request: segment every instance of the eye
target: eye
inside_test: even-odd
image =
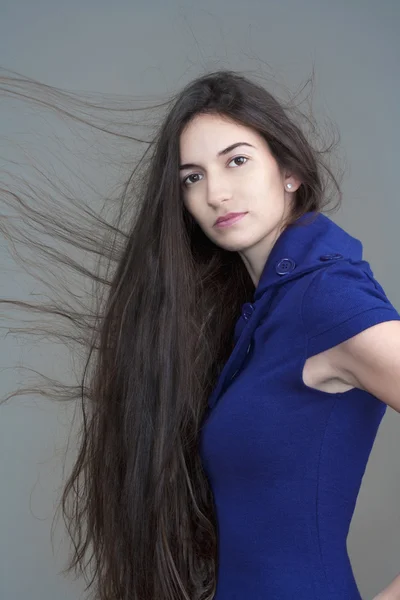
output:
[[[249,158],[242,156],[237,156],[233,158],[229,163],[230,165],[230,163],[239,159],[244,159],[246,162],[248,159]],[[242,163],[236,166],[240,166],[244,164],[246,164],[242,162]]]
[[[190,181],[191,178],[196,177],[200,177],[200,173],[196,173],[189,175],[185,178],[182,180],[182,184],[185,188],[193,184],[198,180],[193,181],[193,180]],[[247,157],[241,156],[237,156],[230,160],[228,164],[230,164],[234,161],[236,161],[240,159],[245,159],[243,160],[247,162],[249,160]],[[242,166],[246,162],[242,162],[239,164],[236,163],[236,166]]]
[[[196,182],[197,181],[192,181],[189,183],[187,182],[191,179],[189,178],[195,177],[200,175],[201,174],[195,173],[190,175],[189,175],[185,178],[182,181],[182,185],[186,187],[191,184]]]

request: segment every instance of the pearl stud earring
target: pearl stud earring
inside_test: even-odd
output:
[[[292,185],[293,184],[290,183],[286,184],[286,188],[289,189],[293,188],[292,187]]]

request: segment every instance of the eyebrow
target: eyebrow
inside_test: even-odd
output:
[[[218,152],[217,156],[221,156],[226,154],[230,152],[236,148],[236,147],[244,145],[249,146],[254,148],[254,146],[249,143],[245,142],[238,142],[233,144]],[[194,163],[185,163],[187,164],[180,165],[179,170],[189,169],[190,168],[196,168],[200,167],[201,169],[201,165],[198,165]]]

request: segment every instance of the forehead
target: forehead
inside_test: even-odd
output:
[[[257,147],[261,144],[262,140],[261,136],[251,128],[220,115],[210,114],[201,114],[195,116],[185,127],[180,137],[180,146],[181,154],[196,150],[200,150],[204,153],[216,154],[220,150],[229,145],[239,141],[245,141],[250,143]]]

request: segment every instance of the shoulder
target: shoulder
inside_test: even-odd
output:
[[[323,317],[323,326],[325,323],[325,319],[329,317],[333,318],[356,312],[361,312],[378,306],[390,308],[391,304],[383,288],[375,278],[369,265],[366,261],[352,262],[348,260],[340,260],[324,268],[318,269],[311,277],[302,297],[302,314],[304,319],[308,320],[308,324],[314,323],[317,316]]]
[[[366,261],[352,262],[348,260],[340,260],[313,273],[303,295],[301,311],[304,329],[308,340],[308,356],[324,351],[344,341],[366,329],[382,321],[395,320],[400,318],[399,314],[388,298],[380,283],[376,280],[370,267]]]

